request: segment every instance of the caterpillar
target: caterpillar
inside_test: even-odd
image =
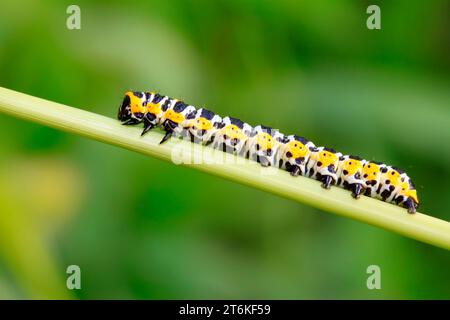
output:
[[[166,132],[160,143],[164,142],[173,136],[188,139],[194,143],[207,145],[225,152],[245,157],[259,163],[263,166],[275,166],[287,171],[293,176],[306,176],[320,181],[323,187],[327,189],[334,185],[339,186],[350,191],[352,196],[356,199],[363,195],[405,207],[409,213],[415,213],[419,204],[416,188],[407,174],[399,168],[351,155],[345,155],[330,148],[316,145],[306,138],[294,135],[286,135],[273,128],[261,125],[253,127],[239,119],[231,117],[222,117],[204,108],[199,109],[180,100],[152,92],[127,91],[118,111],[118,119],[125,125],[135,125],[143,123],[144,127],[142,136],[154,127],[160,127]]]

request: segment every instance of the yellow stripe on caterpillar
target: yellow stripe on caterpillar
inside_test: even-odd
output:
[[[167,111],[165,115],[165,118],[178,124],[182,123],[184,121],[185,117],[181,113],[177,113],[171,109]]]
[[[153,103],[151,102],[147,104],[147,112],[157,115],[160,114],[162,109],[160,103]]]
[[[213,128],[213,124],[210,121],[203,117],[200,117],[191,121],[191,127],[196,130],[209,130]]]

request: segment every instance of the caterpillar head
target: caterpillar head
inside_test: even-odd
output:
[[[133,118],[138,120],[142,120],[143,116],[146,112],[146,95],[141,92],[137,92],[127,91],[118,112],[118,119],[123,122],[127,121]]]
[[[375,186],[378,182],[380,178],[381,172],[381,167],[379,167],[383,164],[372,161],[369,161],[364,164],[362,170],[362,178],[365,183],[366,187]]]

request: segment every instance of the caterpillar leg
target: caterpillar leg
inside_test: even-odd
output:
[[[321,178],[322,183],[322,187],[326,189],[330,189],[331,185],[333,182],[333,178],[331,176],[327,175],[323,175]]]
[[[141,136],[142,136],[155,127],[155,125],[151,123],[150,123],[146,120],[144,120],[144,129],[141,134]]]
[[[263,167],[267,167],[271,165],[270,164],[269,160],[265,157],[258,156],[257,158],[257,162],[259,162]]]
[[[160,144],[164,143],[166,141],[171,137],[173,133],[173,129],[166,125],[165,128],[165,130],[166,132],[164,136],[160,142]]]
[[[124,125],[135,125],[140,123],[142,121],[134,118],[130,118],[130,119],[123,123],[121,124]]]
[[[301,170],[300,166],[291,164],[288,162],[286,162],[285,167],[288,172],[293,176],[297,176],[301,174],[302,174],[302,170]],[[280,159],[280,167],[282,167],[282,163]]]
[[[361,193],[362,195],[363,190],[362,185],[358,183],[356,183],[351,185],[352,194],[350,195],[356,199],[360,198]]]
[[[164,137],[163,138],[160,142],[160,144],[164,143],[166,141],[171,137],[174,132],[174,130],[177,126],[177,124],[170,120],[166,120],[166,121],[163,125],[164,128],[166,132]]]
[[[389,189],[387,189],[383,190],[380,195],[382,199],[382,201],[386,201],[391,195],[395,188],[392,184],[391,186],[390,184]]]
[[[161,144],[168,140],[172,136],[173,132],[172,130],[170,131],[166,131],[165,135],[160,142],[160,144]]]
[[[415,213],[417,208],[417,204],[410,198],[409,198],[404,202],[404,206],[408,209],[408,213],[413,214]]]
[[[208,145],[213,142],[213,139],[210,139],[205,142],[204,143],[203,137],[199,137],[193,134],[189,129],[190,128],[183,128],[186,130],[187,134],[187,136],[193,144],[194,143]]]
[[[293,166],[292,167],[292,168],[290,172],[292,176],[297,176],[301,174],[302,173],[300,167],[295,165]]]
[[[189,133],[189,137],[191,142],[194,143],[196,142],[196,138],[190,131]]]
[[[206,146],[207,146],[214,142],[214,137],[210,137],[212,138],[206,142],[205,145]]]
[[[155,127],[157,122],[156,116],[150,113],[148,113],[144,116],[143,121],[144,125],[144,129],[140,136],[142,136]]]

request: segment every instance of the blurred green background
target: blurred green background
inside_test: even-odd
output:
[[[305,136],[320,144],[334,147],[340,151],[382,161],[405,168],[416,183],[422,203],[420,211],[449,221],[450,217],[450,147],[450,1],[266,1],[262,0],[184,1],[75,1],[81,7],[81,30],[66,29],[66,9],[73,1],[0,1],[0,86],[114,117],[125,90],[155,90],[256,124],[261,123]],[[337,216],[199,172],[0,114],[0,298],[141,298],[145,299],[224,298],[308,299],[349,298],[450,298],[450,253],[377,228]],[[82,274],[82,290],[68,291],[65,286],[67,265],[79,264]],[[368,30],[366,9],[369,4],[381,5],[382,30]],[[381,266],[382,290],[368,290],[366,268],[373,264]]]

